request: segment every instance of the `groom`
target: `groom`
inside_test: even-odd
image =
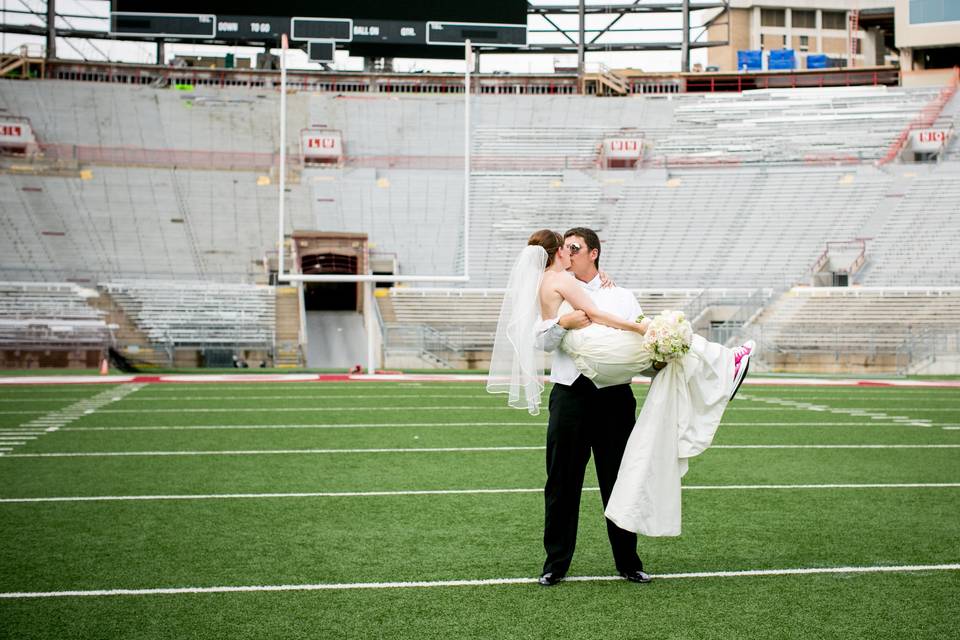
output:
[[[552,587],[564,578],[571,563],[576,543],[580,500],[586,468],[592,451],[594,456],[602,502],[606,506],[616,479],[626,444],[635,421],[636,402],[629,383],[599,388],[590,380],[579,373],[569,356],[557,348],[567,330],[578,329],[590,324],[589,318],[580,310],[555,319],[544,320],[538,329],[543,350],[553,353],[550,381],[554,384],[550,395],[546,453],[546,468],[544,545],[547,556],[538,584]],[[588,228],[575,228],[565,232],[563,249],[570,255],[570,270],[600,309],[627,319],[635,319],[641,312],[640,305],[630,291],[617,287],[602,289],[598,269],[601,249],[598,235]],[[636,551],[637,534],[623,530],[607,519],[607,531],[617,570],[625,579],[639,583],[651,582]]]

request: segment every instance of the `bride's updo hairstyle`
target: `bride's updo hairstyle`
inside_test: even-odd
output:
[[[557,252],[562,245],[563,239],[561,235],[549,229],[542,229],[532,233],[528,240],[528,246],[540,246],[544,248],[548,255],[546,267],[550,267],[553,263]]]

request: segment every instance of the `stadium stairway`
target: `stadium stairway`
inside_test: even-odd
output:
[[[298,292],[296,287],[275,287],[275,337],[274,366],[281,368],[295,368],[303,365],[299,344],[300,326],[300,309]]]
[[[133,321],[107,291],[99,290],[97,297],[88,298],[88,304],[106,313],[106,320],[109,325],[116,325],[113,335],[114,347],[120,351],[123,355],[138,364],[153,367],[169,366],[169,357],[166,351],[153,345],[148,337]]]

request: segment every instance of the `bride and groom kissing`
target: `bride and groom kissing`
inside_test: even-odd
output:
[[[633,293],[611,284],[599,269],[601,245],[596,232],[579,226],[561,235],[546,229],[532,233],[511,271],[498,324],[487,387],[492,393],[507,393],[509,404],[538,415],[543,387],[542,352],[551,353],[549,415],[546,438],[546,470],[544,536],[546,559],[538,584],[551,587],[566,577],[575,549],[581,496],[587,464],[592,452],[606,518],[606,526],[617,572],[631,582],[646,583],[651,581],[637,552],[637,533],[649,536],[674,536],[680,534],[680,480],[687,469],[687,460],[709,447],[726,407],[744,379],[755,345],[751,342],[732,350],[693,334],[684,356],[657,363],[643,343],[650,324]],[[654,377],[638,418],[630,382],[636,374]]]

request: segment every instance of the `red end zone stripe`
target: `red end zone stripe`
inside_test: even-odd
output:
[[[374,376],[363,374],[286,374],[282,373],[264,374],[182,374],[55,376],[20,376],[0,377],[0,387],[76,384],[114,384],[131,383],[164,384],[237,383],[313,383],[348,382],[352,383],[375,382],[426,382],[449,383],[464,382],[481,383],[486,381],[486,374],[406,374],[390,371],[383,371]],[[788,387],[872,387],[895,388],[960,388],[960,380],[891,380],[804,378],[767,378],[757,377],[744,381],[745,385],[756,387],[765,386]],[[650,379],[637,377],[632,384],[649,384]]]

